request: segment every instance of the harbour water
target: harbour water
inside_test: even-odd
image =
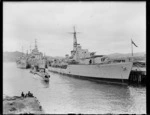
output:
[[[72,113],[78,113],[93,114],[91,113],[98,114],[114,113],[120,114],[118,113],[126,114],[124,113],[132,114],[136,113],[137,114],[146,114],[146,87],[133,86],[119,85],[102,83],[98,83],[93,81],[85,80],[80,79],[54,73],[49,72],[51,77],[49,83],[46,83],[42,81],[40,77],[35,75],[31,74],[29,69],[21,69],[17,68],[16,63],[5,63],[7,62],[3,63],[3,94],[10,96],[19,95],[20,95],[22,91],[26,93],[29,91],[33,93],[35,97],[39,100],[46,114],[47,113],[65,113],[63,114]]]

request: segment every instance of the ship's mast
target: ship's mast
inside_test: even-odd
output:
[[[74,25],[73,30],[74,28],[74,32],[68,32],[72,34],[73,34],[73,50],[76,51],[78,43],[77,45],[77,39],[76,34],[81,32],[76,32],[75,27]]]
[[[74,30],[73,35],[74,33],[73,45],[73,49],[76,50],[77,46],[77,41],[76,34],[75,27],[74,25]]]
[[[78,52],[77,48],[78,44],[77,43],[77,39],[76,34],[81,32],[76,32],[75,27],[74,25],[73,30],[74,28],[74,32],[68,32],[72,34],[73,34],[73,45],[72,56],[74,57],[75,55],[75,59],[78,60],[77,57],[78,59]]]
[[[35,49],[38,50],[37,41],[35,38]]]

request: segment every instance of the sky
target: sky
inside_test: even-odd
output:
[[[73,35],[68,33],[73,31],[73,26],[75,26],[77,31],[82,33],[77,34],[77,42],[81,45],[83,49],[87,49],[91,52],[96,52],[97,55],[105,55],[113,53],[131,53],[131,38],[138,47],[133,47],[134,52],[146,52],[146,2],[3,2],[3,51],[22,51],[23,46],[23,52],[25,53],[30,51],[30,45],[33,50],[34,46],[35,39],[37,39],[38,50],[44,53],[49,56],[65,56],[66,54],[70,54],[70,52],[73,48]]]

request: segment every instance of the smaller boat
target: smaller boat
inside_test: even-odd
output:
[[[30,73],[35,74],[36,74],[41,77],[42,77],[44,81],[49,81],[50,75],[46,72],[45,68],[38,68],[38,66],[32,66],[30,72]]]

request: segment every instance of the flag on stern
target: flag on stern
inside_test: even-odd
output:
[[[132,40],[131,38],[132,45],[133,43],[134,45],[134,46],[138,47]]]

